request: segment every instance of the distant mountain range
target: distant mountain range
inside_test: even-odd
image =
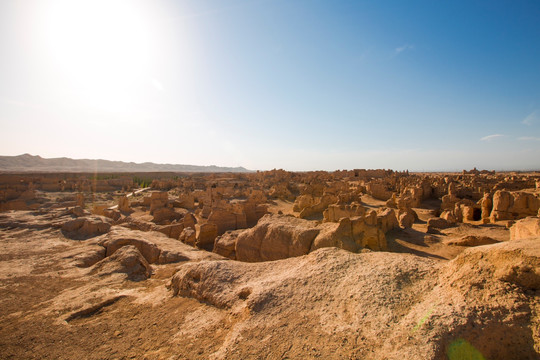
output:
[[[27,154],[16,156],[0,156],[0,172],[101,172],[203,172],[207,173],[216,172],[248,172],[250,171],[242,167],[220,167],[213,165],[207,166],[172,164],[157,164],[149,162],[141,163],[103,160],[102,159],[94,160],[89,159],[53,158],[48,159]]]

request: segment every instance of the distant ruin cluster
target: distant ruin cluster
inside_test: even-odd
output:
[[[406,229],[421,221],[416,210],[429,201],[437,203],[426,220],[427,233],[434,233],[460,223],[483,224],[502,224],[513,228],[512,235],[535,230],[523,222],[513,225],[517,220],[539,216],[540,201],[538,193],[540,174],[501,173],[473,170],[457,174],[414,174],[389,170],[371,170],[360,169],[349,171],[296,173],[279,170],[251,173],[227,174],[182,174],[176,175],[161,173],[140,175],[153,180],[141,195],[128,198],[126,194],[139,189],[138,175],[118,174],[85,175],[81,174],[1,175],[0,210],[33,210],[46,208],[73,207],[72,216],[85,218],[65,226],[71,231],[80,226],[86,236],[95,228],[84,223],[99,223],[102,230],[113,224],[143,231],[158,231],[192,246],[214,252],[231,259],[252,262],[272,260],[303,255],[323,247],[338,247],[352,252],[388,250],[386,234],[393,229]],[[53,201],[47,198],[46,193],[61,194]]]

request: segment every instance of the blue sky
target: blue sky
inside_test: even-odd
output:
[[[49,157],[98,158],[124,161],[239,166],[252,169],[323,170],[362,168],[387,168],[425,171],[469,169],[473,167],[501,170],[540,169],[540,1],[246,1],[163,1],[121,0],[82,2],[51,0],[17,2],[0,0],[0,117],[2,132],[1,155],[28,153]]]

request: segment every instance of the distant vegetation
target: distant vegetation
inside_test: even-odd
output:
[[[142,178],[138,176],[134,176],[133,178],[133,182],[139,185],[139,187],[144,188],[149,187],[151,184],[153,180],[152,178]]]
[[[118,179],[119,177],[119,175],[115,174],[94,174],[92,178],[94,180],[103,180]]]

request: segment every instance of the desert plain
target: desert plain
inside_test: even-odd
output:
[[[238,173],[2,173],[0,177],[0,354],[1,359],[459,359],[539,359],[540,351],[540,173],[479,171],[475,169],[458,173],[418,173],[360,169],[334,172],[290,172],[279,170]]]

